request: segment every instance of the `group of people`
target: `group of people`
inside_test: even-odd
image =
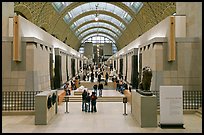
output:
[[[82,93],[82,111],[89,112],[97,112],[96,103],[97,97],[95,92],[92,92],[91,96],[90,93],[88,91],[84,90]]]
[[[66,93],[66,95],[71,95],[71,91],[69,87],[69,83],[67,81],[64,86],[64,89]]]
[[[97,90],[99,90],[99,96],[102,97],[103,84],[101,82],[97,85],[98,84],[93,85],[93,89],[96,94],[97,97]]]
[[[128,85],[121,80],[116,80],[116,91],[118,91],[123,94],[124,94],[124,90],[127,89],[128,89],[127,86]]]

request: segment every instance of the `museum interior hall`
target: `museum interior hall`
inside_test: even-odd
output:
[[[2,125],[2,133],[202,133],[202,2],[150,2],[146,1],[136,2],[93,2],[2,2]]]

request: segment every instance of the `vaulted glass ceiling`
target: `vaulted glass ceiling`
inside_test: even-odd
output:
[[[85,36],[84,37],[81,42],[83,43],[87,40],[92,37],[98,36],[103,37],[105,37],[112,41],[114,43],[116,43],[114,39],[110,36],[102,33],[95,33]]]
[[[107,34],[112,36],[112,37],[117,39],[122,35],[122,31],[126,30],[126,25],[130,23],[132,20],[132,18],[128,12],[117,6],[110,3],[104,2],[87,2],[78,6],[67,12],[63,19],[68,24],[70,24],[70,28],[74,31],[76,36],[80,39],[81,39],[85,36],[91,33],[100,31]],[[73,2],[54,2],[52,3],[57,12],[61,12],[65,7],[70,5]],[[141,7],[141,2],[123,2],[123,4],[127,6],[132,10],[135,12],[137,10],[135,5],[139,5],[138,7],[142,8]],[[99,12],[104,11],[114,14],[123,20],[124,22],[122,22],[119,20],[110,15],[109,15],[101,13]],[[90,11],[94,11],[94,13],[87,15],[85,15],[77,20],[73,21],[76,17],[84,13],[88,12]],[[98,23],[94,23],[95,18],[96,16],[100,19]],[[91,22],[85,25],[84,24],[88,22]],[[125,21],[126,24],[124,24]],[[95,29],[98,28],[97,30]]]
[[[52,4],[56,11],[60,12],[72,3],[74,2],[53,2]]]
[[[122,34],[120,30],[112,25],[108,24],[109,23],[99,22],[91,22],[93,23],[89,23],[76,30],[75,34],[76,33],[80,33],[88,29],[96,27],[103,27],[109,29],[113,32],[119,36]]]
[[[90,33],[95,33],[93,32],[98,33],[98,32],[107,33],[109,35],[110,35],[115,38],[118,39],[118,36],[109,30],[102,28],[92,28],[94,29],[90,29],[80,34],[79,37],[80,39],[84,37],[85,36]]]
[[[126,26],[121,22],[115,18],[114,18],[111,16],[103,14],[101,14],[97,17],[99,17],[99,21],[101,21],[101,20],[109,22],[114,24],[120,28],[121,30],[125,30],[126,28]],[[88,22],[89,21],[95,21],[95,14],[90,14],[92,15],[88,15],[83,17],[76,21],[71,25],[71,29],[74,30],[78,28],[76,27],[78,27],[84,23]]]
[[[89,11],[94,11],[96,10],[96,6],[97,6],[97,10],[107,11],[112,13],[120,17],[127,23],[131,22],[132,18],[127,12],[120,8],[112,4],[104,2],[88,2],[88,3],[81,5],[75,8],[66,14],[68,15],[64,16],[66,17],[66,21],[69,22],[74,18],[79,15]]]
[[[142,8],[143,4],[142,2],[121,2],[130,8],[132,10],[134,11],[132,12],[138,13],[141,8]]]
[[[115,42],[116,46],[120,49],[124,47],[157,24],[168,16],[176,12],[176,2],[100,2],[94,1],[96,2],[14,2],[14,12],[18,13],[33,23],[71,47],[77,50],[79,49],[81,45],[83,40],[90,35],[94,34],[93,31],[97,35],[102,34],[106,37],[112,38]],[[96,23],[95,19],[96,15],[99,19]],[[91,29],[100,28],[101,31]]]

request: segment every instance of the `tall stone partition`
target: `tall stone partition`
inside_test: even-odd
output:
[[[164,85],[182,85],[184,90],[201,90],[202,83],[200,85],[199,81],[201,77],[200,71],[199,69],[201,64],[199,59],[200,59],[201,54],[200,53],[200,43],[198,39],[198,38],[179,37],[181,38],[175,38],[176,44],[176,54],[175,61],[168,61],[168,39],[166,38],[155,38],[147,42],[146,44],[139,46],[139,52],[141,57],[140,58],[142,66],[139,67],[141,68],[145,66],[150,66],[152,70],[153,75],[151,85],[151,90],[159,90],[159,86]]]
[[[55,70],[54,68],[55,74],[55,80],[54,78],[55,82],[54,80],[55,84],[55,88],[60,88],[62,84],[66,82],[66,80],[67,82],[69,78],[68,75],[69,77],[68,71],[68,69],[69,71],[68,66],[70,63],[68,63],[68,54],[66,52],[59,48],[55,48],[54,51],[55,49]]]
[[[36,38],[29,37],[25,37],[21,39],[21,61],[17,62],[12,60],[13,50],[13,38],[9,37],[3,37],[2,40],[2,89],[5,90],[46,90],[51,88],[50,79],[51,78],[50,73],[52,69],[50,62],[52,62],[51,58],[50,60],[50,56],[52,53],[52,49],[53,49],[52,45],[50,45]]]

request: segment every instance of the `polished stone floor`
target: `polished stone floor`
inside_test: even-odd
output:
[[[69,102],[68,109],[69,113],[65,113],[65,106],[64,102],[58,106],[58,112],[55,117],[50,120],[47,125],[35,125],[35,115],[11,116],[2,116],[2,132],[5,133],[202,133],[202,118],[194,114],[183,114],[184,125],[185,129],[163,129],[159,127],[149,128],[141,128],[139,124],[132,118],[130,106],[128,102],[126,112],[124,112],[124,104],[120,102],[97,102],[97,112],[90,113],[81,111],[81,102]],[[159,114],[158,116],[158,124],[159,122]],[[128,115],[122,115],[126,113]]]
[[[149,128],[141,128],[139,124],[133,118],[131,114],[131,107],[129,103],[126,104],[126,112],[124,109],[124,104],[121,102],[97,102],[97,112],[90,113],[81,111],[81,102],[68,102],[68,109],[69,113],[65,113],[65,104],[63,101],[58,107],[58,113],[49,121],[47,125],[35,125],[35,115],[24,115],[6,116],[2,116],[2,132],[5,133],[202,133],[202,118],[194,114],[186,113],[183,114],[184,129],[163,129],[159,127]],[[111,88],[109,88],[113,90],[103,90],[103,96],[117,96],[122,95],[118,92]],[[158,113],[157,118],[158,125],[160,117]],[[93,86],[93,82],[92,84],[88,84],[90,88]],[[111,85],[104,87],[105,89]]]

